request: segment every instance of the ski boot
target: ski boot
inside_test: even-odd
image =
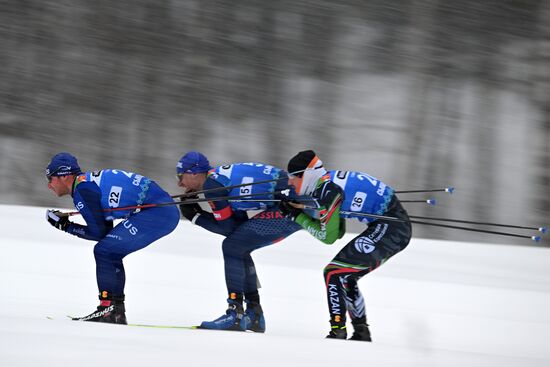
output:
[[[245,324],[244,326],[246,330],[250,330],[255,332],[264,333],[266,328],[265,325],[265,320],[262,308],[260,304],[254,303],[247,303],[247,308],[243,319]]]
[[[366,323],[366,319],[367,318],[363,317],[362,318],[354,319],[352,321],[352,325],[354,329],[354,333],[353,334],[349,339],[350,340],[365,341],[370,342],[372,341],[369,328],[368,329],[368,324]]]
[[[104,291],[99,295],[100,304],[97,308],[97,310],[86,316],[83,317],[71,318],[75,321],[85,321],[110,323],[127,325],[127,320],[125,315],[124,296],[113,296]]]
[[[228,299],[228,308],[225,314],[216,319],[212,321],[206,321],[202,322],[199,328],[206,329],[225,330],[242,331],[246,331],[247,327],[246,319],[244,317],[244,312],[242,304],[232,299]]]
[[[331,326],[331,330],[327,336],[326,337],[326,338],[331,339],[340,339],[344,340],[347,339],[346,321],[345,318],[341,317],[340,315],[336,315],[334,318],[330,320]]]

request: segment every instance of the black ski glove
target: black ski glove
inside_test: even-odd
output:
[[[296,199],[297,195],[294,190],[292,186],[283,190],[277,190],[274,194],[274,199],[284,201],[291,201]]]
[[[183,216],[184,217],[190,221],[192,221],[194,217],[198,214],[202,214],[204,212],[203,210],[198,203],[193,203],[195,204],[185,204],[179,205],[180,210]]]
[[[296,208],[289,203],[291,202],[285,201],[281,201],[279,205],[279,209],[282,215],[287,218],[293,220],[303,211],[300,209]]]
[[[67,228],[71,222],[69,221],[68,216],[60,211],[56,210],[47,210],[46,214],[46,218],[49,223],[56,228],[60,230],[65,231],[67,230]]]

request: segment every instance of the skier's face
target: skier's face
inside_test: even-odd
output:
[[[184,173],[182,174],[178,174],[178,186],[182,187],[185,192],[192,192],[201,190],[205,179],[205,173]]]
[[[70,175],[68,176],[53,176],[48,179],[48,188],[52,191],[59,197],[66,195],[71,193],[71,187],[74,177],[75,176]]]
[[[300,194],[300,192],[302,184],[303,179],[301,175],[297,176],[293,175],[289,175],[289,185],[294,186],[296,193]]]

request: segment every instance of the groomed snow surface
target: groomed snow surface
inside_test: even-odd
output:
[[[281,242],[253,253],[262,287],[260,291],[267,324],[266,334],[198,330],[156,329],[69,321],[65,315],[83,316],[93,311],[98,304],[92,241],[85,241],[56,230],[45,221],[45,208],[0,205],[0,365],[4,367],[29,366],[53,367],[66,366],[350,366],[550,366],[550,250],[541,248],[437,241],[414,238],[407,249],[361,280],[360,286],[365,296],[374,343],[324,339],[329,327],[322,275],[323,267],[351,237],[347,236],[332,246],[326,246],[302,231]],[[227,308],[221,249],[221,238],[183,220],[172,234],[125,259],[127,316],[130,323],[170,325],[194,325],[220,316]]]

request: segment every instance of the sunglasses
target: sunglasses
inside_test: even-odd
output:
[[[303,171],[302,173],[290,174],[289,175],[289,179],[299,179],[303,177]]]
[[[58,167],[58,169],[46,175],[46,180],[47,178],[48,183],[51,183],[54,176],[60,169]]]
[[[60,166],[52,172],[48,172],[46,175],[46,180],[47,178],[48,183],[51,183],[52,179],[58,172],[63,171],[63,175],[72,174],[71,168],[70,166],[66,166],[62,165]]]

